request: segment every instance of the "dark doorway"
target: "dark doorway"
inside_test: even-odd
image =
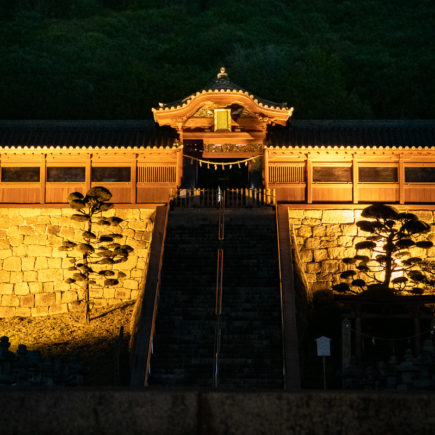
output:
[[[198,163],[197,159],[201,158],[203,151],[203,140],[185,140],[183,144],[183,169],[182,186],[180,187],[187,188],[193,188],[198,187]],[[189,156],[195,157],[190,159]]]
[[[202,163],[202,165],[198,167],[198,187],[205,188],[216,188],[219,186],[222,188],[243,188],[250,187],[250,162],[246,165],[243,163],[239,165],[234,163],[231,168],[227,164],[224,170],[222,166],[218,164],[221,162],[227,162],[234,161],[234,159],[205,159],[213,163],[208,164]]]

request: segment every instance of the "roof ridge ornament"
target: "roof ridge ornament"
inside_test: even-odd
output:
[[[224,78],[228,78],[228,75],[226,71],[225,67],[221,67],[220,70],[221,71],[217,74],[217,78],[220,79]]]

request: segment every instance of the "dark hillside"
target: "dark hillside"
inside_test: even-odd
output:
[[[295,118],[435,118],[435,2],[428,0],[391,0],[387,1],[371,0],[339,1],[335,0],[241,0],[237,1],[183,0],[0,0],[0,118],[133,119],[151,118],[150,108],[160,101],[172,101],[203,88],[222,65],[227,67],[231,80],[265,98],[279,102],[284,101],[295,107]]]

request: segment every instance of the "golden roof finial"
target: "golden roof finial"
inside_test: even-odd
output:
[[[220,79],[224,77],[228,77],[228,74],[226,72],[225,67],[221,67],[220,70],[221,71],[217,74],[217,78]]]

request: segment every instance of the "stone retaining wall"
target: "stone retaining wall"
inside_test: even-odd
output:
[[[136,434],[177,435],[196,434],[200,435],[269,434],[367,435],[372,434],[433,434],[435,424],[435,397],[434,393],[408,394],[368,392],[347,393],[314,391],[297,393],[263,392],[236,393],[172,390],[108,389],[96,390],[75,388],[35,390],[26,389],[0,390],[0,426],[4,435],[12,434],[59,433],[67,435],[78,434]]]
[[[67,252],[58,250],[64,240],[81,241],[80,237],[84,227],[84,223],[74,222],[69,218],[73,212],[70,208],[0,208],[0,317],[19,316],[23,317],[62,313],[79,309],[79,286],[65,283],[65,279],[73,274],[66,269],[71,266],[70,258],[75,256],[73,251]],[[145,209],[116,209],[107,213],[107,216],[115,215],[125,220],[116,231],[122,233],[125,237],[122,243],[130,244],[134,249],[127,262],[115,265],[116,269],[124,272],[127,276],[115,287],[93,288],[90,293],[91,302],[97,306],[108,305],[136,298],[147,267],[155,210]]]
[[[341,260],[346,257],[351,257],[355,255],[354,245],[358,242],[364,240],[367,234],[358,229],[356,222],[361,219],[362,209],[294,209],[288,208],[291,231],[293,227],[304,272],[312,291],[327,289],[331,290],[333,285],[340,282],[339,273],[348,268]],[[432,231],[430,235],[424,237],[435,243],[435,232],[434,217],[435,211],[427,210],[415,210],[405,209],[409,212],[415,213],[420,219],[432,225]],[[419,248],[412,248],[413,255],[423,255],[435,260],[435,247],[427,251]],[[405,211],[401,209],[397,207],[401,211]]]

